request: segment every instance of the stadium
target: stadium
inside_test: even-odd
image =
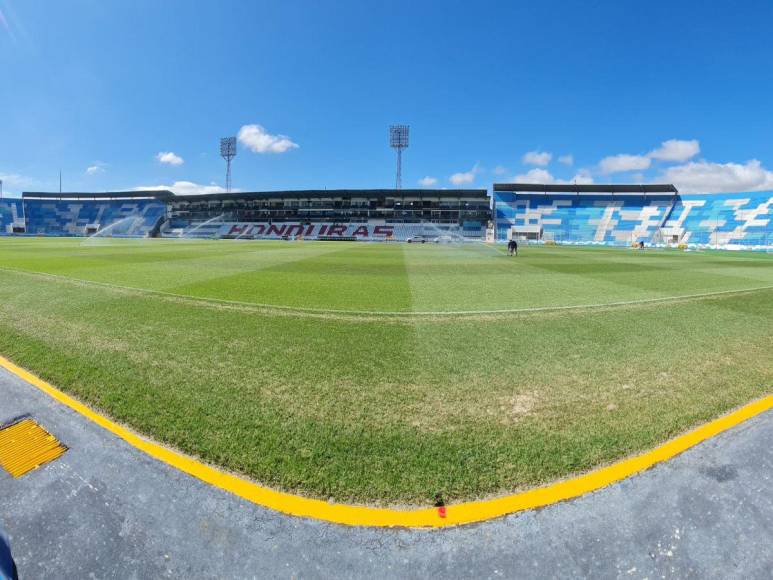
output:
[[[773,2],[618,2],[345,2],[36,1],[0,0],[0,457],[0,580],[63,578],[608,579],[770,578],[773,564],[773,122],[770,103]]]
[[[162,444],[278,490],[342,504],[421,507],[495,497],[577,475],[644,451],[770,392],[773,337],[772,192],[683,195],[672,185],[586,185],[494,184],[491,197],[486,190],[315,190],[180,196],[161,190],[99,193],[24,193],[21,198],[0,200],[0,293],[0,352],[100,412]],[[513,238],[520,244],[518,257],[508,256],[503,244]]]
[[[93,193],[61,193],[24,192],[20,200],[0,200],[0,235],[32,236],[149,237],[235,239],[292,239],[354,241],[407,241],[416,236],[443,242],[502,242],[510,239],[545,244],[629,246],[643,242],[646,246],[765,251],[773,250],[773,234],[770,223],[773,201],[771,192],[704,194],[680,194],[673,185],[571,185],[507,183],[494,185],[491,199],[486,190],[320,190],[176,195],[167,190]]]

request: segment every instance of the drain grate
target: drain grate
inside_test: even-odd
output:
[[[42,465],[54,460],[61,456],[68,449],[32,419],[27,418],[0,429],[0,466],[10,473],[14,478],[18,478]]]

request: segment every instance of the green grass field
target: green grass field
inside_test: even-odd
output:
[[[447,501],[484,497],[534,486],[636,453],[773,390],[773,255],[597,248],[527,247],[517,259],[485,244],[462,246],[156,240],[0,239],[0,352],[103,412],[149,436],[273,487],[338,501],[385,505],[428,505],[439,494]]]

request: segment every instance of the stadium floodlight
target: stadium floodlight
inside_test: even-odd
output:
[[[220,154],[226,161],[227,166],[226,171],[226,191],[230,193],[231,189],[231,160],[235,157],[237,152],[236,145],[236,137],[225,137],[220,139]]]
[[[397,156],[396,181],[396,189],[401,189],[401,164],[402,150],[408,148],[409,142],[409,125],[391,125],[389,133],[390,135],[390,147],[396,150]]]

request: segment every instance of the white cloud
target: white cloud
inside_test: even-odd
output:
[[[549,171],[541,168],[534,168],[523,174],[517,175],[513,177],[512,181],[518,183],[556,184],[590,184],[594,183],[592,175],[587,169],[582,169],[577,172],[571,180],[556,179]]]
[[[520,183],[540,183],[545,184],[554,183],[555,179],[549,171],[541,168],[534,168],[523,174],[516,175],[513,179],[513,182]]]
[[[438,181],[437,178],[436,178],[429,176],[425,176],[418,181],[419,184],[424,187],[430,187],[436,185]]]
[[[184,163],[184,159],[173,152],[159,152],[156,156],[156,158],[160,163],[175,166],[179,166]]]
[[[104,162],[96,161],[84,171],[86,174],[91,176],[99,174],[104,173],[107,166]]]
[[[523,163],[529,165],[545,166],[549,164],[552,158],[552,154],[548,152],[530,151],[523,155],[522,160]]]
[[[37,182],[31,178],[17,174],[5,173],[0,173],[0,179],[3,183],[3,192],[5,196],[12,193],[19,193],[23,189],[31,187]]]
[[[255,124],[249,124],[241,127],[238,133],[238,139],[241,144],[255,153],[284,153],[291,149],[300,147],[288,137],[284,135],[270,135],[261,125]]]
[[[700,151],[700,146],[698,140],[685,140],[671,139],[663,142],[659,148],[648,153],[648,157],[662,161],[679,162],[684,162],[698,154]]]
[[[19,186],[23,187],[31,183],[32,179],[16,174],[4,173],[0,173],[0,178],[4,183],[4,185]]]
[[[768,170],[761,165],[760,161],[753,159],[744,164],[732,163],[716,163],[705,161],[691,162],[683,165],[666,168],[656,181],[663,181],[673,183],[681,193],[729,192],[773,190],[773,171]]]
[[[650,167],[651,162],[650,158],[645,156],[635,155],[620,154],[606,157],[599,162],[599,168],[602,173],[607,174],[639,170],[645,170]]]
[[[574,162],[574,159],[572,154],[566,154],[568,155],[563,155],[558,157],[558,161],[562,164],[569,166],[572,166]]]
[[[493,173],[496,175],[503,175],[507,173],[508,173],[508,169],[506,167],[499,165],[498,165],[493,169]]]
[[[644,155],[634,155],[622,154],[605,157],[599,162],[599,171],[604,174],[609,174],[633,171],[643,171],[649,168],[653,159],[668,162],[684,162],[698,154],[701,146],[697,140],[685,140],[671,139],[661,143],[661,146]]]
[[[590,172],[586,169],[580,169],[575,175],[569,183],[575,183],[579,185],[587,185],[595,183]]]
[[[134,191],[155,190],[163,189],[169,190],[178,195],[199,195],[221,193],[225,193],[226,189],[213,183],[207,185],[199,184],[189,181],[176,181],[171,185],[140,186],[133,188]],[[240,190],[232,189],[235,193]]]
[[[474,167],[470,171],[454,173],[449,177],[449,181],[454,185],[460,185],[469,184],[473,183],[478,172],[480,171],[479,164],[476,163]]]
[[[460,172],[452,174],[449,178],[449,180],[452,184],[457,185],[470,184],[474,181],[475,177],[475,173],[471,171],[466,172]]]

